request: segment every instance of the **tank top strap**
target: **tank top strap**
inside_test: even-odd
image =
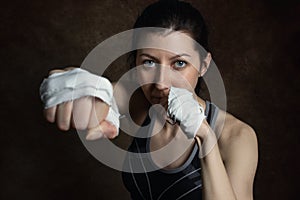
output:
[[[207,121],[209,125],[210,125],[213,130],[214,130],[216,121],[219,111],[219,109],[214,103],[207,100],[204,102],[206,103],[205,116],[207,116]]]

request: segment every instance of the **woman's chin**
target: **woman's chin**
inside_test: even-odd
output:
[[[152,105],[155,104],[160,104],[160,98],[151,98],[150,102]]]

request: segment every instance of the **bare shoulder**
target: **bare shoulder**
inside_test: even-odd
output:
[[[253,160],[257,159],[257,137],[254,129],[249,125],[231,114],[220,109],[219,111],[219,115],[216,122],[216,130],[219,135],[218,145],[219,143],[220,152],[224,161],[229,160],[233,157],[233,154],[245,154],[242,156],[253,156]]]
[[[255,177],[257,167],[258,163],[258,149],[256,133],[252,127],[246,123],[229,113],[224,111],[220,110],[219,115],[216,122],[216,131],[221,131],[219,136],[218,145],[222,159],[232,186],[238,199],[252,199],[254,177]],[[222,121],[224,121],[223,126]]]

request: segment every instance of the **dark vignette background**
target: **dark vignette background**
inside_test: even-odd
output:
[[[50,69],[70,64],[80,64],[88,53],[99,43],[112,35],[131,28],[137,15],[147,5],[154,1],[146,0],[130,0],[112,1],[108,0],[76,1],[66,0],[22,1],[10,0],[1,3],[0,12],[1,55],[0,104],[1,108],[0,165],[0,199],[112,199],[130,199],[122,183],[120,173],[105,166],[93,158],[87,151],[74,131],[63,133],[52,124],[46,123],[42,116],[42,107],[38,93],[39,85]],[[260,157],[254,188],[255,199],[295,199],[298,193],[299,165],[298,159],[299,147],[299,105],[299,59],[300,5],[299,1],[245,0],[228,1],[224,0],[189,0],[202,12],[210,31],[210,41],[214,59],[220,70],[224,79],[228,100],[228,111],[249,124],[255,129],[258,137]],[[113,66],[111,75],[116,77],[122,73],[121,67],[126,65],[121,61]]]

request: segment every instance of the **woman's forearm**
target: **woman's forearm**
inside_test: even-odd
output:
[[[236,197],[231,184],[224,165],[222,160],[218,146],[218,144],[216,144],[210,152],[205,156],[201,159],[202,170],[203,192],[203,199],[206,200],[225,200],[229,199],[232,200],[236,199]]]
[[[203,199],[206,200],[232,200],[237,199],[231,184],[227,173],[220,153],[216,135],[207,123],[204,122],[204,126],[198,131],[200,132],[197,137],[197,142],[200,147],[200,151],[199,156],[201,159],[202,172],[203,190]]]

